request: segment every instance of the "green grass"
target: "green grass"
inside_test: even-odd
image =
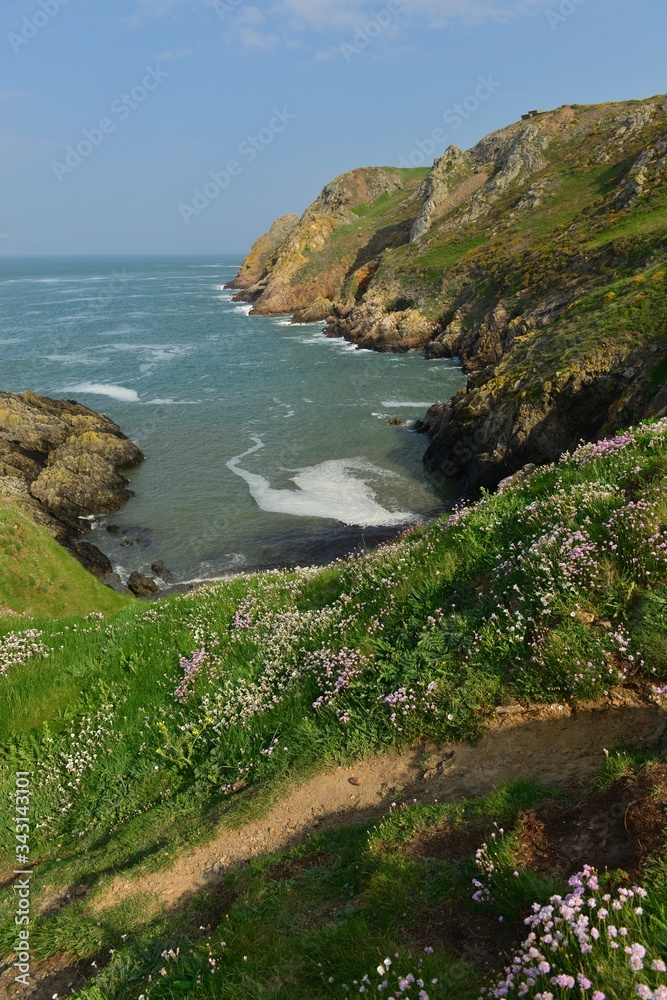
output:
[[[465,240],[461,240],[457,236],[447,243],[420,254],[417,261],[417,266],[425,268],[428,280],[433,283],[442,282],[447,270],[459,262],[468,254],[474,251],[485,243],[485,238],[481,235]]]
[[[599,455],[591,445],[457,514],[411,530],[395,544],[321,569],[248,575],[150,605],[128,604],[114,618],[42,619],[37,640],[47,655],[27,656],[0,629],[0,653],[7,669],[0,679],[0,793],[7,802],[17,770],[34,772],[32,850],[41,860],[33,884],[36,897],[47,887],[94,886],[120,873],[129,876],[168,865],[173,855],[206,840],[220,824],[237,827],[316,769],[427,740],[452,742],[476,737],[493,707],[510,701],[583,703],[625,682],[648,692],[667,680],[664,617],[667,569],[661,534],[667,521],[667,423],[644,426]],[[228,877],[216,917],[214,900],[201,899],[179,912],[150,917],[132,903],[97,917],[84,900],[35,922],[35,943],[42,958],[61,950],[90,957],[114,947],[117,955],[82,994],[92,1000],[136,1000],[137,996],[326,997],[373,969],[379,957],[398,952],[415,967],[424,941],[418,923],[428,906],[463,904],[470,863],[429,864],[405,848],[418,831],[436,827],[454,806],[405,808],[373,828],[321,834],[287,859],[266,859]],[[450,985],[438,997],[474,998],[487,971],[439,946],[427,963],[430,976]],[[504,822],[542,791],[518,786],[462,808]],[[196,929],[202,924],[227,942],[224,978],[193,985],[206,958]],[[527,872],[512,887],[501,913],[514,920],[532,897],[550,893],[552,885]],[[180,944],[184,958],[154,984],[161,951]],[[183,688],[185,672],[179,661],[202,649],[209,655]],[[12,829],[0,826],[3,866],[12,868]],[[14,926],[5,922],[1,938],[9,949]],[[0,899],[0,914],[11,920],[11,899]],[[288,873],[270,876],[271,864]],[[515,857],[508,839],[506,864]],[[649,505],[637,517],[637,500]],[[197,905],[205,916],[193,924]]]
[[[0,503],[0,619],[9,612],[30,618],[76,616],[96,611],[106,615],[116,613],[129,604],[131,600],[115,593],[100,583],[52,538],[46,529],[36,525],[22,512],[6,500]]]

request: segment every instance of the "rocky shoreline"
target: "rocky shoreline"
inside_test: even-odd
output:
[[[122,473],[139,465],[145,459],[138,447],[126,437],[112,420],[72,400],[55,400],[30,392],[19,394],[0,392],[0,496],[14,503],[47,529],[85,568],[114,589],[124,589],[107,556],[86,539],[95,516],[116,511],[134,495]]]
[[[300,219],[285,215],[256,243],[231,287],[260,314],[292,312],[294,321],[326,320],[325,334],[383,353],[423,350],[426,358],[460,357],[469,384],[453,400],[436,402],[419,425],[431,439],[424,458],[428,468],[459,479],[470,496],[495,485],[528,463],[549,463],[584,440],[596,440],[650,416],[667,413],[667,100],[660,96],[648,100],[589,106],[567,105],[492,133],[467,152],[451,146],[429,171],[368,168],[347,173],[328,185]]]

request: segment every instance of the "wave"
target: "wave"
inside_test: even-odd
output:
[[[68,393],[81,393],[106,396],[112,398],[125,402],[139,402],[139,397],[136,391],[121,386],[97,383],[82,383],[80,384],[66,387],[61,391]]]
[[[254,446],[226,463],[228,468],[248,484],[251,495],[261,510],[301,517],[333,519],[350,526],[367,527],[395,526],[418,520],[413,513],[387,510],[376,501],[374,491],[363,478],[351,474],[351,469],[377,475],[392,475],[385,470],[359,459],[326,461],[316,466],[302,469],[292,479],[298,489],[274,489],[266,478],[242,468],[240,464],[242,460],[265,447],[261,439],[253,435]]]
[[[395,400],[391,400],[387,401],[381,401],[381,406],[388,408],[429,408],[433,405],[433,401],[427,402],[399,401]]]
[[[46,355],[45,360],[67,365],[78,365],[97,366],[105,362],[106,359],[98,357],[92,357],[85,353],[76,353],[68,355]]]
[[[197,401],[191,400],[178,400],[171,398],[158,398],[146,401],[143,405],[200,405],[202,401],[198,400]]]

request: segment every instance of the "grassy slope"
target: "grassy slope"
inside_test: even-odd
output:
[[[625,681],[646,690],[667,678],[667,647],[665,643],[667,422],[597,450],[589,447],[554,467],[540,469],[466,511],[412,531],[394,546],[319,570],[254,575],[147,607],[128,607],[109,623],[89,619],[41,626],[46,659],[5,652],[14,661],[0,681],[1,792],[8,795],[14,770],[35,770],[33,852],[42,859],[33,887],[93,885],[112,874],[162,866],[172,851],[205,838],[219,821],[238,824],[289,781],[324,765],[427,738],[449,740],[474,737],[491,707],[512,699],[545,701],[595,699]],[[93,1000],[175,996],[319,997],[329,995],[328,975],[338,982],[371,970],[377,956],[400,946],[415,955],[420,939],[410,917],[437,898],[460,899],[469,869],[437,869],[405,858],[389,826],[390,849],[376,851],[373,830],[324,835],[303,850],[319,856],[300,880],[296,899],[291,876],[267,878],[264,863],[230,877],[229,894],[194,902],[181,913],[152,917],[131,903],[101,918],[83,901],[35,923],[35,954],[45,957],[62,949],[88,956],[117,949],[109,971],[84,991]],[[433,997],[473,997],[487,970],[439,949],[431,964],[446,984]],[[231,940],[226,979],[195,986],[207,956],[197,927],[221,923],[218,937]],[[544,792],[518,787],[469,808],[509,821]],[[154,983],[147,978],[162,966],[161,950],[184,935],[182,951],[195,950]],[[203,648],[209,654],[202,664],[184,670],[179,660]],[[530,876],[520,903],[548,887]],[[6,867],[10,867],[11,830],[0,827]],[[441,814],[415,811],[408,824],[429,824]],[[2,932],[3,951],[11,948],[12,926]]]
[[[0,619],[12,612],[28,618],[78,616],[93,612],[114,615],[129,603],[129,599],[115,593],[100,583],[54,540],[45,528],[38,526],[26,515],[8,502],[0,502]]]

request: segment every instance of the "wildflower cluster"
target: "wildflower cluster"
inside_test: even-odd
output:
[[[599,459],[604,459],[637,443],[636,437],[632,430],[618,435],[613,438],[583,445],[578,448],[573,457],[579,466],[585,466]]]
[[[378,965],[373,978],[379,977],[381,982],[374,984],[367,973],[360,981],[355,980],[352,985],[353,990],[359,994],[378,993],[382,996],[386,996],[386,1000],[401,1000],[401,998],[410,998],[410,1000],[435,1000],[436,993],[432,991],[438,988],[438,978],[427,979],[424,969],[424,958],[419,958],[416,973],[409,972],[404,975],[397,971],[394,966],[395,962],[400,960],[400,955],[396,953],[393,960],[387,957]],[[432,948],[426,948],[425,952],[427,956],[434,953]],[[350,992],[350,987],[344,984],[343,988],[346,992]]]
[[[34,628],[23,632],[10,632],[0,639],[0,676],[4,675],[9,669],[23,665],[32,659],[37,657],[48,658],[50,652],[42,642],[43,632]]]
[[[379,696],[379,700],[391,710],[389,720],[391,724],[398,732],[402,732],[407,719],[412,715],[422,718],[429,713],[437,717],[439,713],[439,707],[435,700],[435,694],[437,687],[437,682],[433,681],[422,686],[422,690],[417,690],[413,687],[407,687],[403,686],[385,696]],[[451,721],[452,715],[447,716]]]
[[[501,883],[507,880],[503,865],[498,863],[498,847],[505,833],[504,828],[499,828],[497,832],[492,832],[490,838],[492,842],[491,846],[486,842],[476,851],[475,862],[481,876],[472,880],[475,891],[472,896],[473,901],[483,903],[492,901],[497,902],[499,895],[502,890]],[[514,877],[518,877],[518,872],[514,871]]]
[[[609,539],[606,545],[607,551],[613,554],[626,571],[641,582],[648,582],[667,571],[667,528],[659,522],[659,501],[644,498],[630,503],[613,511],[606,525],[609,533]]]
[[[317,680],[321,693],[313,703],[313,708],[318,709],[325,707],[333,709],[340,722],[346,725],[350,720],[350,708],[340,705],[341,695],[349,689],[354,679],[361,676],[368,663],[359,650],[351,650],[344,648],[337,652],[324,648],[313,654],[310,663],[311,668]]]
[[[187,704],[193,693],[195,684],[205,665],[210,661],[211,657],[205,648],[203,648],[192,654],[190,659],[183,657],[180,658],[180,667],[183,672],[183,677],[174,692],[174,699],[182,704]]]
[[[116,710],[112,703],[103,703],[93,715],[79,719],[70,731],[56,737],[46,736],[46,743],[48,748],[34,767],[39,778],[37,787],[55,807],[55,815],[45,815],[37,827],[48,827],[54,825],[57,813],[61,818],[74,807],[84,776],[94,769],[102,750],[119,736],[115,730]]]
[[[568,881],[572,891],[564,897],[553,895],[547,905],[533,904],[533,913],[525,920],[531,931],[500,982],[482,991],[480,999],[513,997],[546,1000],[574,996],[589,997],[593,1000],[609,1000],[613,997],[638,997],[642,1000],[667,1000],[666,962],[659,956],[651,958],[648,947],[649,925],[642,904],[648,893],[641,887],[622,888],[615,894],[602,893],[595,870],[586,865],[583,870]]]

